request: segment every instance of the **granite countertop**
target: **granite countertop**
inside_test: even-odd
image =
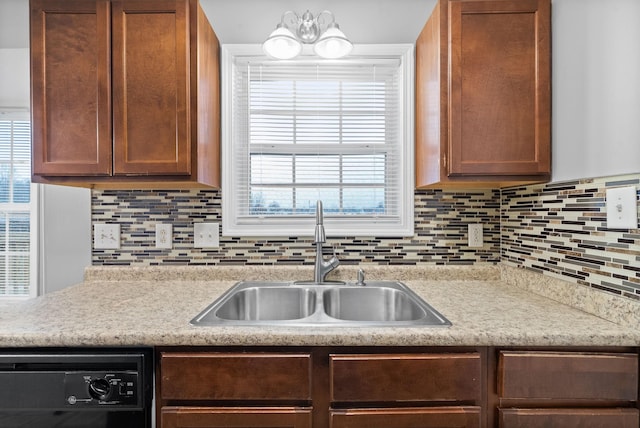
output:
[[[640,346],[640,330],[626,327],[508,284],[501,277],[499,268],[491,266],[486,268],[405,270],[394,272],[375,268],[368,278],[377,279],[391,274],[404,282],[453,323],[452,327],[353,327],[324,327],[310,328],[280,327],[192,327],[188,322],[239,279],[266,279],[270,274],[251,269],[189,268],[88,268],[85,282],[45,296],[18,303],[0,310],[0,347],[59,346],[113,346],[136,345],[171,346],[193,345],[228,346],[245,345],[342,346]],[[291,269],[288,275],[300,277],[300,270]],[[353,275],[353,269],[346,268],[344,274]]]

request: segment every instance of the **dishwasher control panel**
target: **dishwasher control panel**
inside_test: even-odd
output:
[[[116,405],[130,405],[134,406],[139,405],[139,390],[138,373],[135,371],[119,371],[115,372],[99,371],[78,371],[76,372],[65,372],[65,378],[64,380],[66,405],[77,407],[86,407]]]

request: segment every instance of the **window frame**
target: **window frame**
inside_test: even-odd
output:
[[[325,214],[325,227],[327,236],[339,237],[348,236],[403,237],[414,235],[414,189],[415,185],[414,164],[414,46],[410,44],[386,44],[384,45],[355,45],[349,58],[358,58],[395,57],[401,61],[401,77],[399,82],[401,98],[400,120],[402,136],[400,153],[403,172],[400,178],[398,207],[400,212],[396,219],[371,216],[357,218],[347,215],[342,216]],[[265,59],[260,45],[238,45],[233,44],[221,46],[221,133],[222,145],[221,149],[222,181],[222,235],[243,237],[247,236],[266,237],[308,236],[314,233],[315,218],[313,215],[301,216],[279,216],[252,217],[250,222],[239,220],[235,198],[238,179],[232,168],[234,152],[232,146],[234,138],[233,121],[233,89],[234,59],[239,56],[247,56]],[[312,52],[309,46],[304,46],[303,55],[310,55]]]
[[[24,295],[10,295],[0,294],[0,304],[8,304],[13,301],[19,301],[24,300],[38,296],[39,292],[39,246],[38,242],[40,225],[39,224],[40,215],[39,210],[40,204],[39,200],[40,198],[39,185],[31,182],[30,187],[30,199],[29,203],[23,203],[19,204],[13,203],[0,204],[0,206],[4,205],[2,212],[24,212],[27,205],[28,207],[30,221],[29,228],[29,289],[28,294]],[[24,121],[29,122],[30,132],[32,132],[32,121],[29,113],[25,111],[4,110],[0,107],[0,120],[17,121]]]

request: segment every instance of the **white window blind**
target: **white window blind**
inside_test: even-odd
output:
[[[351,56],[341,61],[326,61],[306,57],[291,61],[276,61],[254,56],[237,56],[233,58],[230,78],[232,87],[230,123],[232,131],[225,146],[232,173],[226,177],[233,185],[223,188],[223,204],[233,204],[223,215],[224,234],[265,235],[311,234],[317,199],[323,201],[327,232],[336,235],[366,234],[379,236],[413,234],[412,185],[407,185],[413,175],[408,153],[407,119],[408,113],[405,100],[406,75],[403,55],[388,55]],[[410,212],[411,221],[407,221],[406,210]]]
[[[0,297],[27,297],[35,293],[33,282],[35,267],[32,261],[35,252],[32,236],[32,223],[33,209],[30,176],[31,151],[30,122],[26,120],[16,120],[6,119],[0,116]]]

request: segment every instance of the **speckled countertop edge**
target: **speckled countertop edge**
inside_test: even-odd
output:
[[[134,269],[139,271],[124,280],[126,268],[90,268],[85,282],[46,296],[21,303],[0,312],[0,347],[50,346],[242,346],[251,345],[276,346],[640,346],[640,332],[589,314],[498,280],[500,269],[494,265],[478,268],[472,268],[426,269],[403,269],[401,279],[454,324],[450,327],[349,328],[341,327],[288,328],[284,327],[194,327],[188,323],[192,318],[231,286],[239,277],[228,278],[215,268],[192,269],[188,268]],[[369,269],[371,279],[375,279],[375,269]],[[439,273],[450,279],[439,279]],[[452,280],[454,270],[459,277]]]

